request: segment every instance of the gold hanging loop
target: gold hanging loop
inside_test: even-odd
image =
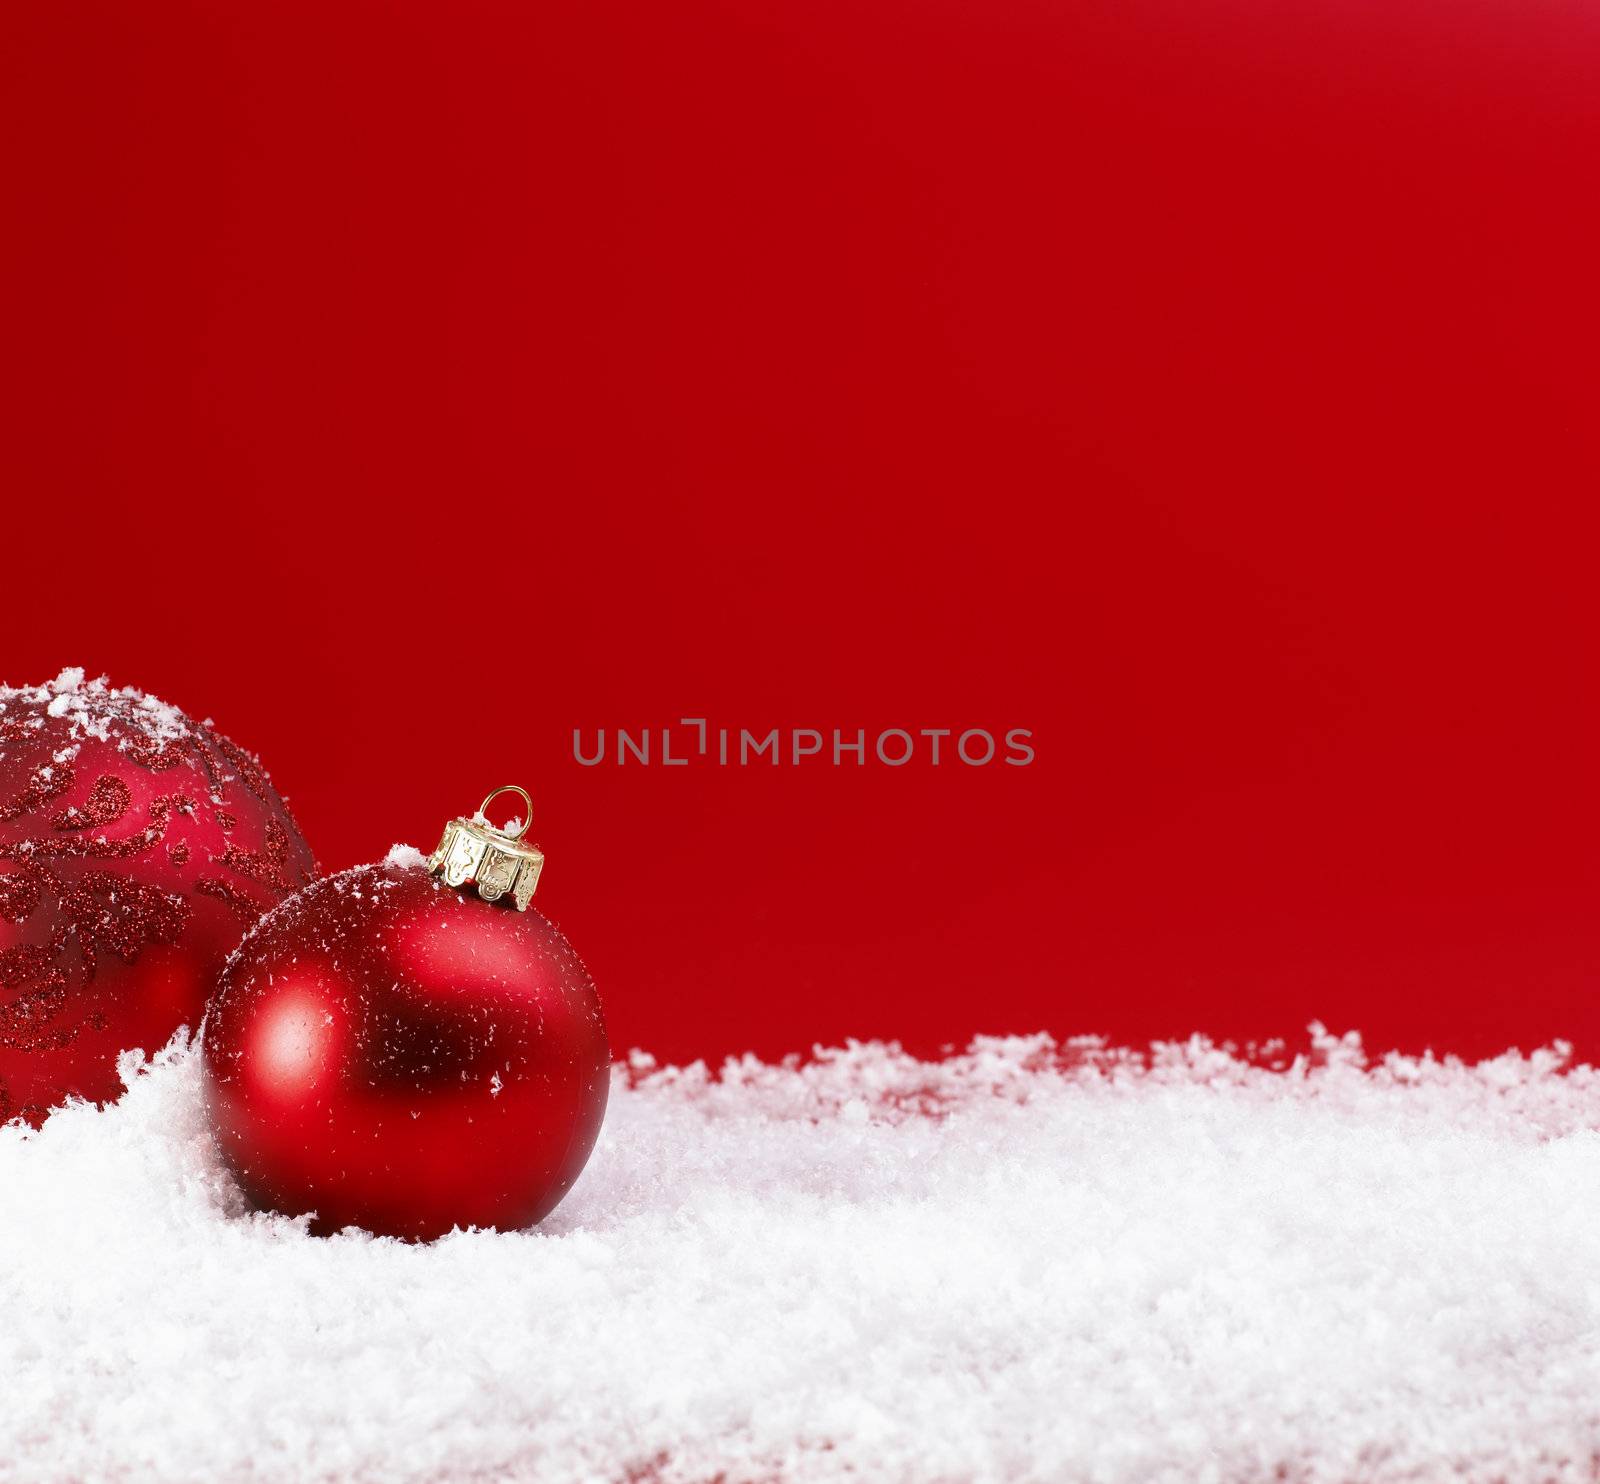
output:
[[[533,802],[528,791],[517,785],[504,785],[494,789],[484,799],[477,810],[477,817],[488,823],[487,810],[491,802],[500,795],[507,793],[515,793],[524,801],[525,808],[520,827],[510,838],[519,840],[525,836],[531,824]],[[504,830],[499,833],[510,833]]]

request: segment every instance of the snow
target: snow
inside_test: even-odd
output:
[[[148,741],[159,746],[184,739],[192,733],[192,725],[181,710],[133,687],[112,688],[104,675],[89,680],[83,667],[64,667],[53,680],[40,685],[15,687],[0,685],[0,714],[17,701],[43,706],[49,718],[71,718],[71,737],[110,740],[112,716],[139,727]],[[65,751],[55,754],[55,762],[63,762],[73,754]]]
[[[70,1107],[35,1134],[0,1130],[0,1471],[7,1484],[65,1480],[886,1480],[890,1481],[1588,1479],[1600,1442],[1600,1072],[1563,1069],[1561,1049],[1470,1066],[1390,1057],[1368,1065],[1357,1041],[1320,1034],[1281,1071],[1260,1069],[1200,1040],[1139,1054],[1037,1039],[982,1040],[943,1063],[919,1062],[880,1044],[827,1052],[808,1064],[668,1068],[638,1053],[619,1069],[602,1144],[573,1194],[536,1233],[463,1232],[423,1248],[347,1235],[320,1241],[289,1220],[246,1214],[213,1154],[200,1110],[197,1057],[179,1040],[144,1069],[126,1057],[130,1093],[113,1108]]]
[[[385,857],[384,864],[401,868],[426,869],[427,857],[417,848],[407,844],[395,843]]]

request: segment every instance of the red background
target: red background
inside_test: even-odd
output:
[[[420,843],[497,781],[527,782],[550,863],[539,899],[589,958],[619,1043],[674,1057],[892,1035],[925,1049],[981,1031],[1293,1035],[1314,1015],[1380,1044],[1480,1052],[1565,1034],[1600,1055],[1600,858],[1594,666],[1600,12],[1586,0],[788,0],[554,4],[12,5],[0,27],[0,148],[6,157],[3,678],[36,681],[73,662],[172,699],[261,752],[329,867]],[[702,717],[733,726],[1033,728],[1033,767],[579,768],[570,732]]]

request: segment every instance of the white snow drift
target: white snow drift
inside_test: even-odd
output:
[[[978,1041],[966,1056],[930,1065],[877,1045],[830,1053],[810,1066],[656,1069],[642,1058],[619,1077],[601,1147],[574,1193],[538,1233],[462,1233],[425,1248],[348,1235],[319,1241],[288,1220],[246,1214],[213,1156],[199,1107],[197,1057],[179,1044],[136,1073],[119,1106],[61,1111],[37,1134],[0,1130],[0,1479],[7,1480],[802,1480],[1589,1479],[1600,1449],[1600,1074],[1561,1070],[1559,1051],[1467,1067],[1392,1058],[1368,1068],[1357,1043],[1321,1037],[1287,1071],[1256,1070],[1200,1042],[1140,1056],[1035,1040]]]

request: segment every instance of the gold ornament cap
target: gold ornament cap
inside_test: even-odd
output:
[[[526,790],[513,784],[492,789],[472,818],[458,817],[447,824],[439,844],[426,863],[429,874],[441,876],[446,885],[459,889],[472,885],[482,899],[493,903],[508,894],[518,911],[527,911],[545,860],[541,851],[523,840],[531,823],[532,799]],[[490,825],[485,813],[493,799],[504,793],[519,795],[527,809],[515,834]]]

